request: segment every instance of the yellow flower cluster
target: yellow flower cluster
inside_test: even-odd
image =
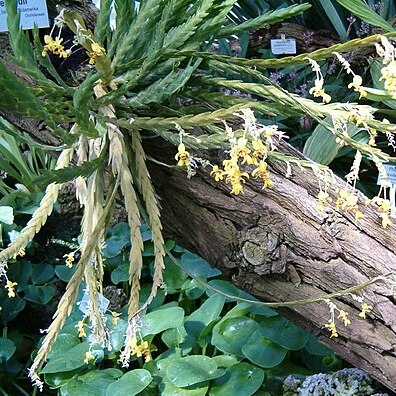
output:
[[[335,322],[333,320],[329,320],[329,321],[325,326],[330,332],[331,333],[330,338],[338,337],[338,335]]]
[[[394,92],[396,92],[396,61],[392,60],[387,66],[382,68],[381,71],[381,76],[380,81],[384,79],[384,88],[389,91]]]
[[[95,357],[91,352],[92,351],[87,351],[86,354],[86,358],[85,356],[84,362],[85,364],[89,364],[90,361],[96,358]]]
[[[336,326],[334,318],[334,313],[332,312],[331,318],[325,326],[331,334],[330,333],[330,338],[334,338],[338,337],[337,327]],[[338,319],[342,319],[344,326],[347,326],[351,324],[351,321],[350,321],[348,312],[344,311],[345,310],[340,310],[339,312]]]
[[[15,297],[16,296],[15,289],[14,289],[17,284],[16,282],[13,282],[9,280],[7,280],[5,287],[8,291],[8,297],[11,298]]]
[[[113,326],[116,326],[118,324],[119,318],[121,315],[121,313],[113,312],[111,312],[112,316],[112,322]]]
[[[241,171],[240,165],[253,165],[257,167],[251,172],[251,177],[263,180],[263,185],[262,190],[273,185],[273,184],[269,177],[269,172],[267,169],[267,163],[263,160],[266,158],[268,149],[261,139],[254,139],[251,143],[252,151],[248,146],[248,140],[244,137],[240,137],[232,148],[230,154],[230,159],[223,160],[223,165],[224,169],[219,168],[219,166],[215,165],[210,173],[214,177],[216,181],[220,181],[225,177],[226,184],[231,184],[232,189],[231,194],[237,195],[243,192],[243,186],[249,177],[249,173]]]
[[[67,259],[64,261],[66,261],[66,265],[68,268],[72,268],[74,260],[74,252],[70,252],[70,253],[64,255],[63,258]]]
[[[75,326],[78,330],[78,337],[81,338],[86,337],[86,333],[84,328],[86,325],[83,320],[80,320]]]
[[[346,189],[343,189],[339,191],[339,195],[335,205],[335,209],[339,211],[340,210],[341,210],[347,213],[347,212],[351,211],[355,215],[355,219],[358,220],[364,217],[364,214],[360,211],[357,202],[358,204],[358,196],[356,195],[352,192],[350,192]]]
[[[373,308],[372,306],[367,304],[368,303],[363,303],[361,306],[361,312],[359,313],[359,317],[363,317],[361,318],[366,319],[366,313],[369,313]]]
[[[331,100],[331,96],[329,94],[325,93],[325,91],[323,87],[324,83],[324,79],[320,69],[320,67],[318,63],[312,59],[307,58],[309,59],[308,60],[312,68],[312,69],[316,74],[316,78],[314,82],[314,86],[309,90],[309,93],[313,95],[315,97],[321,97],[323,102],[328,104]]]
[[[134,338],[129,341],[129,345],[127,347],[131,348],[131,353],[132,355],[136,355],[138,358],[143,356],[145,360],[145,362],[148,362],[152,360],[148,342],[146,341],[142,341],[138,346],[137,340]]]
[[[342,55],[337,52],[333,52],[333,53],[337,58],[341,64],[348,74],[352,74],[353,76],[353,81],[348,86],[349,89],[353,88],[354,90],[360,94],[359,99],[363,97],[367,96],[367,92],[363,89],[362,85],[363,81],[361,76],[355,74],[352,69],[351,70],[350,64]]]
[[[385,36],[381,36],[381,44],[375,44],[378,55],[382,58],[382,62],[385,66],[381,69],[381,76],[380,81],[384,80],[384,88],[391,92],[396,92],[396,64],[395,57],[396,49],[389,41]]]
[[[379,214],[379,216],[381,219],[382,227],[385,228],[392,225],[392,221],[390,220],[391,210],[391,205],[390,200],[377,196],[372,199],[367,201],[366,205],[373,203],[377,206]]]
[[[97,59],[105,54],[105,49],[95,42],[92,42],[91,47],[91,51],[87,53],[90,58],[89,63],[90,65],[94,65],[95,64]]]
[[[352,83],[348,84],[348,87],[349,89],[353,88],[354,90],[355,91],[359,93],[359,99],[367,96],[367,93],[362,86],[363,81],[361,76],[357,75],[354,75]]]
[[[44,57],[50,52],[60,57],[61,58],[66,58],[70,55],[71,51],[69,50],[65,50],[64,46],[62,44],[63,38],[58,37],[54,40],[50,35],[46,35],[45,34],[44,39],[45,44],[43,48],[42,55]]]
[[[318,197],[317,210],[321,212],[323,212],[324,208],[324,206],[331,203],[332,201],[332,200],[328,193],[322,190],[319,191]]]
[[[13,255],[13,259],[15,260],[18,256],[23,257],[24,257],[26,253],[25,254],[25,249],[23,248],[21,248],[18,252]]]
[[[189,166],[190,164],[189,156],[190,156],[189,152],[187,151],[185,145],[182,143],[181,142],[178,146],[178,151],[176,155],[175,154],[175,158],[178,162],[177,165],[180,166]]]
[[[351,324],[351,322],[349,318],[348,317],[348,312],[341,310],[339,313],[339,314],[338,318],[342,319],[345,327],[346,326],[347,326]]]

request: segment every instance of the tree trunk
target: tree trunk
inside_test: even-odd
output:
[[[360,193],[360,201],[365,218],[355,221],[354,216],[329,209],[322,213],[317,211],[318,182],[312,172],[294,166],[291,178],[285,178],[286,170],[282,164],[272,162],[271,177],[275,185],[265,190],[261,190],[261,184],[251,180],[246,183],[244,195],[236,196],[230,195],[228,186],[216,182],[204,171],[189,180],[183,172],[155,165],[151,169],[156,189],[161,198],[163,224],[167,233],[182,245],[196,252],[222,271],[225,276],[237,286],[264,301],[288,301],[317,297],[356,285],[377,276],[390,273],[396,262],[396,238],[393,227],[387,230],[382,228],[377,214],[370,207],[364,208],[365,197]],[[324,301],[306,305],[297,305],[279,310],[289,319],[314,334],[339,355],[355,366],[367,371],[370,375],[391,389],[396,391],[396,307],[394,303],[394,294],[384,282],[380,281],[359,292],[374,309],[367,319],[359,318],[360,304],[348,296],[336,300],[337,308],[350,312],[351,324],[346,327],[337,319],[338,338],[330,338],[328,330],[324,328],[330,316],[328,306]],[[289,146],[284,144],[283,150],[301,158],[301,154]],[[336,182],[339,187],[345,187],[345,183],[337,178]],[[215,163],[219,163],[217,152],[211,159]]]

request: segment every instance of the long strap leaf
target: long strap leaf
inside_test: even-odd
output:
[[[353,14],[369,24],[383,28],[386,32],[394,32],[394,27],[380,16],[363,1],[361,0],[336,0],[340,4]]]

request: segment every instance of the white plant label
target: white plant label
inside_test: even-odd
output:
[[[22,29],[33,29],[35,24],[40,28],[49,27],[49,22],[47,6],[46,0],[17,0],[17,7],[20,14],[20,25]],[[5,5],[5,0],[0,0],[0,32],[8,31],[7,22],[7,15]]]
[[[385,163],[383,164],[386,171],[389,183],[393,185],[396,185],[396,165],[388,164]],[[377,184],[380,185],[382,184],[382,181],[378,175],[378,177]]]
[[[389,196],[391,207],[391,216],[392,218],[396,218],[396,165],[388,164],[383,164],[385,168],[388,178],[389,183],[388,186],[390,187]],[[378,176],[377,184],[380,185],[382,184],[382,179]]]
[[[90,302],[89,295],[87,291],[86,290],[79,304],[79,310],[82,311],[85,315],[89,315],[90,309]],[[103,314],[106,312],[109,305],[110,301],[101,294],[99,293],[97,294],[98,298],[98,303],[99,309]]]
[[[271,39],[271,52],[276,55],[285,54],[296,54],[296,39],[292,38],[284,38],[279,39]]]

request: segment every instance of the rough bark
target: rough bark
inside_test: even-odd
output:
[[[259,182],[249,181],[242,196],[229,195],[229,187],[215,181],[205,172],[188,180],[183,172],[157,166],[152,167],[153,179],[161,199],[163,221],[167,233],[184,246],[196,252],[221,270],[234,284],[264,301],[286,301],[310,298],[350,287],[382,274],[393,272],[396,261],[396,237],[393,228],[386,230],[382,229],[378,215],[369,207],[362,209],[367,217],[357,222],[352,215],[340,213],[330,209],[322,213],[316,211],[318,184],[314,175],[309,171],[295,167],[291,178],[285,178],[286,170],[281,164],[272,163],[273,188],[262,190]],[[360,305],[349,296],[336,300],[337,307],[350,313],[352,323],[345,328],[340,320],[337,326],[339,337],[331,339],[324,326],[329,318],[329,310],[325,302],[290,307],[281,309],[282,313],[299,325],[313,333],[338,354],[357,367],[365,370],[373,377],[391,389],[396,391],[396,314],[393,292],[384,282],[367,287],[362,293],[374,309],[366,320],[359,317]],[[289,146],[284,146],[286,150],[296,156],[301,155]],[[364,207],[365,197],[361,195],[360,203]],[[211,159],[218,163],[215,152]],[[337,179],[337,185],[342,186],[343,182]]]

